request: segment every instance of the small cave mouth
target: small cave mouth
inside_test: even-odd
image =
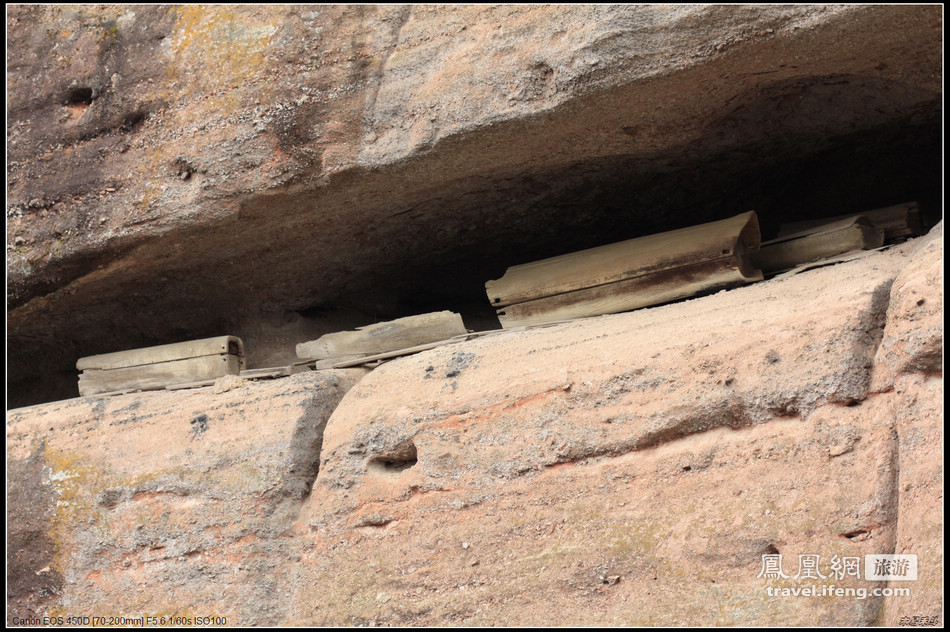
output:
[[[390,477],[397,477],[418,464],[418,458],[416,446],[411,442],[407,442],[383,454],[373,457],[369,460],[367,468],[369,472]]]
[[[68,89],[64,97],[64,104],[68,106],[90,106],[96,96],[94,88],[86,86],[75,86]]]
[[[148,110],[139,109],[128,113],[123,116],[119,125],[119,131],[128,132],[135,130],[145,121],[149,114]]]
[[[852,540],[857,539],[861,539],[861,536],[864,536],[869,533],[869,530],[864,528],[860,528],[850,532],[841,533],[840,536],[846,539]]]

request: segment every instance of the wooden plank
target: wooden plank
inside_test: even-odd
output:
[[[858,216],[835,222],[800,233],[793,234],[763,243],[761,249],[753,257],[754,263],[766,273],[772,273],[787,270],[799,265],[854,250],[870,249],[880,247],[884,240],[884,231],[862,216]]]
[[[315,361],[314,366],[315,370],[322,370],[336,368],[335,365],[340,362],[357,361],[363,361],[363,359],[369,356],[365,354],[353,354],[355,355],[341,356],[333,358],[320,359]]]
[[[123,368],[198,357],[229,354],[240,358],[243,364],[244,354],[244,345],[240,338],[233,336],[220,336],[212,338],[203,339],[91,356],[79,359],[76,366],[78,370],[96,369],[101,370]]]
[[[320,360],[315,363],[315,369],[320,370],[335,368],[347,368],[385,360],[417,353],[446,345],[473,339],[484,336],[501,333],[505,330],[495,330],[483,332],[467,332],[447,339],[372,355],[341,357]]]
[[[742,258],[759,247],[760,239],[757,217],[753,210],[728,219],[638,238],[508,268],[502,279],[487,281],[486,288],[490,301],[496,308],[645,276],[658,272],[728,257]]]
[[[296,346],[297,357],[318,360],[338,357],[376,354],[444,339],[467,332],[460,315],[449,311],[443,311],[403,318],[361,327],[354,331],[346,331],[327,334],[316,340],[301,343]]]
[[[795,233],[791,233],[768,241],[762,242],[760,249],[802,238],[811,236],[838,232],[850,228],[856,224],[878,228],[872,221],[862,215],[852,215],[844,218],[826,222],[820,225],[814,226]]]
[[[310,362],[298,362],[290,365],[278,367],[263,368],[242,370],[239,375],[241,378],[252,379],[258,379],[284,377],[298,373],[310,371],[309,366]]]
[[[845,253],[820,260],[799,265],[773,278],[777,279],[789,278],[806,271],[822,267],[850,261],[867,256],[874,253],[891,248],[890,244],[873,249],[849,251]]]
[[[819,228],[829,223],[857,216],[864,216],[884,231],[884,239],[887,243],[923,234],[924,230],[923,220],[917,202],[909,202],[882,208],[856,214],[835,216],[821,219],[782,223],[778,233],[779,238],[802,232]]]
[[[729,258],[707,261],[648,275],[508,306],[497,311],[502,327],[506,329],[544,324],[550,322],[626,311],[693,296],[701,292],[744,284],[752,280],[761,280],[763,275],[757,270],[752,270],[745,261]]]
[[[115,396],[133,393],[153,391],[156,390],[164,390],[160,387],[152,387],[154,388],[141,389],[137,388],[114,391],[103,392],[101,393],[96,393],[95,396],[100,397],[106,397]]]
[[[166,385],[164,389],[169,391],[178,390],[198,388],[212,386],[215,384],[218,378],[196,381],[170,385]]]
[[[240,378],[251,379],[257,379],[283,377],[291,375],[291,367],[287,366],[277,367],[242,370],[239,374]]]
[[[241,360],[235,355],[218,355],[185,359],[146,365],[104,370],[87,369],[79,377],[79,390],[81,396],[127,389],[139,389],[162,388],[166,386],[216,378],[229,374],[236,375],[241,371]]]
[[[458,337],[450,339],[443,340],[410,347],[367,356],[355,359],[340,359],[332,364],[332,368],[345,368],[359,365],[375,361],[410,355],[442,346],[459,342],[465,339],[464,337]]]

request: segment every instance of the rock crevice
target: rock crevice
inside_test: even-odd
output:
[[[9,368],[15,406],[75,395],[70,380],[77,357],[228,333],[244,338],[254,363],[286,361],[295,341],[350,326],[340,314],[359,313],[360,324],[449,308],[485,329],[498,326],[484,295],[484,282],[519,263],[756,210],[768,237],[783,221],[835,215],[915,200],[934,218],[940,216],[940,13],[937,7],[422,7],[119,7],[17,9],[11,12],[10,135]]]

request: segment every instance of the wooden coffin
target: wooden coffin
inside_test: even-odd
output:
[[[877,227],[884,230],[884,242],[891,243],[905,240],[909,238],[921,235],[925,232],[924,222],[916,202],[910,202],[873,210],[857,214],[868,219]],[[830,223],[854,217],[856,215],[842,215],[823,219],[792,222],[782,224],[778,233],[779,238],[810,231],[814,231]]]
[[[85,396],[118,391],[159,389],[180,384],[214,379],[226,375],[238,375],[245,366],[244,342],[234,336],[217,337],[86,357],[78,359],[76,367],[82,372],[79,377],[80,396]]]
[[[689,297],[705,291],[761,280],[763,274],[751,263],[750,254],[759,248],[760,237],[757,217],[754,210],[728,219],[638,238],[508,268],[503,278],[486,282],[487,295],[495,307],[502,327],[509,328],[625,311]]]
[[[802,232],[788,235],[763,243],[759,251],[753,258],[756,265],[766,273],[772,273],[787,270],[803,264],[837,255],[854,250],[870,249],[880,247],[884,241],[884,230],[862,215],[848,218],[808,229]]]
[[[316,360],[336,359],[357,360],[361,358],[446,340],[467,333],[460,314],[449,311],[442,311],[396,319],[391,321],[369,325],[352,330],[327,334],[316,340],[300,343],[295,347],[298,358]],[[317,369],[322,367],[319,363]]]

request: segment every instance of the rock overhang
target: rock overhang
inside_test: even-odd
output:
[[[477,328],[493,326],[483,284],[513,264],[755,210],[766,236],[782,221],[833,215],[917,199],[934,220],[940,215],[941,110],[940,13],[935,7],[842,8],[787,11],[707,8],[677,16],[679,26],[637,21],[634,12],[587,8],[621,35],[564,26],[570,46],[542,48],[501,43],[448,62],[465,37],[447,26],[471,18],[469,33],[488,33],[493,13],[435,15],[431,10],[337,9],[326,24],[329,39],[363,33],[363,43],[319,72],[293,63],[273,84],[242,87],[231,115],[204,106],[214,84],[198,96],[172,93],[165,105],[131,89],[125,109],[103,110],[115,130],[43,155],[55,166],[89,151],[133,146],[103,159],[84,177],[79,159],[61,180],[76,181],[78,206],[66,212],[52,205],[56,179],[36,156],[18,153],[34,181],[22,176],[11,184],[12,200],[27,208],[35,196],[52,219],[31,229],[15,217],[12,231],[27,231],[31,241],[8,255],[8,335],[10,380],[23,383],[21,404],[73,395],[77,356],[224,333],[242,334],[249,347],[289,353],[305,333],[445,308],[459,310]],[[164,155],[148,178],[123,180],[126,190],[155,195],[132,219],[116,220],[134,200],[83,197],[82,188],[102,188],[123,169],[136,169],[141,138]],[[630,42],[637,23],[653,36],[685,47],[638,59]],[[430,66],[422,64],[426,24],[445,26],[439,45],[448,53]],[[503,53],[513,74],[506,78],[464,65]],[[57,373],[64,377],[58,393],[29,394],[29,381]],[[555,33],[569,17],[551,8],[533,34]],[[156,19],[173,43],[182,42],[183,20]],[[258,10],[238,17],[264,30],[271,16]],[[157,104],[148,118],[128,122],[144,102]],[[85,94],[70,88],[74,107],[85,106]],[[140,63],[127,75],[148,77],[149,65]],[[306,23],[303,13],[294,9],[287,23]],[[465,88],[477,105],[459,106]],[[29,115],[29,107],[10,124],[15,130]],[[186,50],[179,58],[181,70],[188,69]],[[456,76],[466,66],[476,79]]]

